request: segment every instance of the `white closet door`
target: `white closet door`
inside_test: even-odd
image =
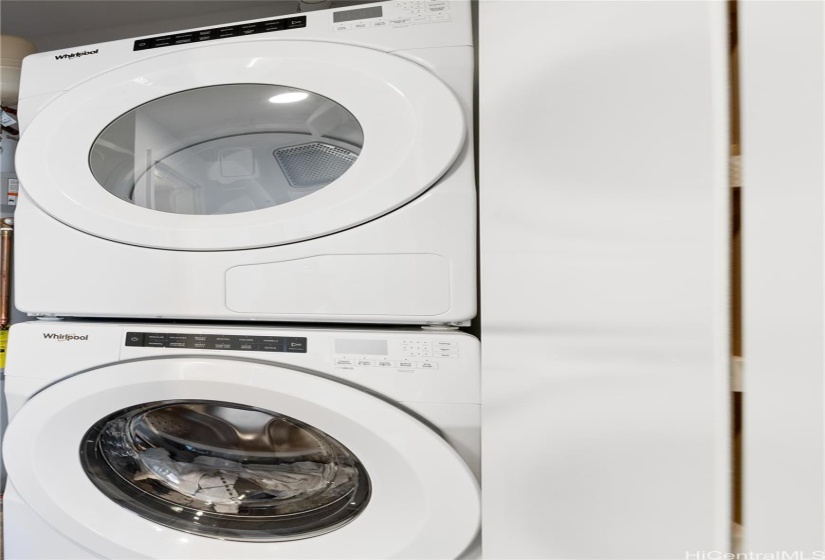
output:
[[[728,551],[730,504],[728,342],[729,334],[727,26],[724,2],[484,1],[480,2],[480,133],[482,305],[484,418],[483,431],[483,540],[486,559],[684,559],[699,551]]]
[[[825,10],[822,2],[747,2],[740,3],[740,42],[742,67],[744,328],[745,377],[744,386],[744,551],[764,554],[779,551],[802,551],[804,559],[825,548],[825,478],[823,410],[825,404],[823,374],[823,314],[823,203],[824,165],[823,119],[825,98],[823,86]]]

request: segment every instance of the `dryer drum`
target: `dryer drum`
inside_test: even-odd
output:
[[[340,104],[319,94],[286,86],[257,84],[223,84],[185,90],[154,99],[131,109],[108,124],[95,140],[89,154],[89,167],[95,179],[106,191],[131,204],[162,212],[193,215],[221,215],[255,211],[288,203],[313,193],[340,178],[358,158],[365,137],[357,118]]]
[[[351,521],[366,507],[370,496],[370,480],[363,466],[349,450],[329,435],[291,417],[233,403],[194,400],[153,402],[118,411],[96,423],[86,434],[80,450],[84,470],[96,486],[107,496],[144,517],[163,525],[203,536],[242,541],[279,541],[311,537],[331,531]]]

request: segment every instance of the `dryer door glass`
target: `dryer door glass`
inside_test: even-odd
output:
[[[150,101],[122,115],[103,130],[92,146],[89,162],[93,176],[109,193],[142,207],[170,213],[197,215],[221,215],[253,211],[287,203],[322,189],[344,174],[359,156],[364,138],[360,124],[350,112],[335,101],[311,92],[288,87],[256,84],[232,84],[206,87],[183,91]]]
[[[364,509],[370,498],[370,480],[360,461],[342,444],[323,432],[288,416],[241,405],[211,401],[166,401],[149,403],[119,411],[97,422],[87,433],[81,446],[81,460],[85,471],[95,485],[110,498],[150,520],[179,530],[215,538],[244,541],[280,541],[311,537],[331,531],[351,521]]]

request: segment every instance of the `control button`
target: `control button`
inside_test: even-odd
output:
[[[246,35],[253,34],[258,32],[258,24],[254,23],[251,24],[247,24],[239,26],[239,35]]]
[[[286,351],[288,352],[307,353],[307,338],[297,337],[291,337],[286,339]]]
[[[353,360],[346,358],[340,358],[335,361],[336,368],[337,367],[350,367],[354,365]]]
[[[261,347],[261,349],[265,349],[265,351],[274,351],[283,352],[284,350],[286,340],[282,338],[276,337],[256,337],[256,341]]]
[[[438,341],[434,343],[435,347],[440,349],[449,348],[458,348],[459,346],[458,342],[452,341]]]
[[[357,361],[356,365],[362,367],[372,367],[376,365],[375,361],[366,359],[360,359],[362,360],[357,360]]]
[[[424,357],[428,357],[432,356],[432,352],[429,350],[422,350],[422,351],[418,353],[418,356]]]
[[[146,346],[159,347],[165,347],[168,343],[168,339],[166,334],[162,333],[144,333],[144,341]]]
[[[277,31],[285,29],[285,24],[284,20],[272,20],[270,21],[262,22],[261,26],[262,26],[261,32],[268,32]]]
[[[433,357],[440,358],[458,358],[459,356],[457,352],[436,352]]]
[[[224,28],[219,28],[217,31],[217,37],[222,38],[235,37],[238,33],[238,29],[234,27],[226,27]]]
[[[192,33],[183,34],[175,35],[172,40],[174,44],[182,44],[189,43],[193,42],[194,38],[194,34]]]
[[[286,22],[286,28],[289,29],[297,28],[306,26],[306,18],[304,15],[303,17],[293,18],[289,18]]]
[[[185,348],[187,347],[187,338],[185,335],[181,336],[170,335],[167,343],[168,347]]]
[[[415,367],[415,362],[406,360],[403,360],[398,362],[398,366],[399,368],[408,369],[414,369]]]
[[[136,40],[134,44],[134,50],[143,50],[147,49],[152,48],[152,44],[151,40],[147,39],[140,40]]]
[[[130,346],[139,347],[144,345],[144,333],[131,332],[127,332],[125,345]]]
[[[434,362],[418,362],[418,367],[422,369],[428,369],[433,370],[438,369],[438,364]]]
[[[187,337],[186,346],[187,348],[200,349],[204,349],[209,348],[209,346],[206,335],[191,335]]]
[[[378,367],[395,367],[396,362],[387,360],[379,360],[377,363]]]

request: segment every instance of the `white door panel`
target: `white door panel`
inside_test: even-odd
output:
[[[684,559],[689,551],[727,550],[729,533],[728,246],[726,20],[723,2],[526,2],[493,0],[480,3],[480,158],[483,367],[484,552],[486,558],[596,559]]]
[[[800,551],[806,559],[825,549],[825,430],[822,417],[825,406],[824,352],[823,267],[823,213],[825,174],[823,127],[825,95],[825,8],[822,1],[806,2],[740,2],[740,30],[743,160],[744,388],[744,509],[744,551],[757,555]]]

